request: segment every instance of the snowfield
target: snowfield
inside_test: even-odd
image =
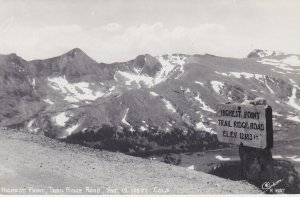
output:
[[[177,55],[168,55],[166,60],[164,56],[157,56],[156,59],[161,63],[162,67],[156,74],[153,78],[145,74],[141,74],[141,69],[134,68],[134,72],[117,71],[117,73],[124,77],[125,79],[125,85],[129,86],[133,83],[135,82],[138,86],[138,88],[141,88],[141,82],[149,88],[154,86],[160,83],[165,81],[171,77],[171,75],[175,74],[176,71],[178,71],[177,77],[184,72],[183,66],[185,62],[186,57],[181,57]],[[114,76],[115,80],[115,81],[119,81],[116,75]]]
[[[119,74],[126,78],[125,84],[129,86],[130,84],[131,86],[134,81],[139,87],[139,88],[141,87],[140,82],[142,82],[148,87],[152,87],[154,85],[153,80],[153,78],[145,75],[136,74],[127,72],[119,71],[118,72]]]
[[[265,84],[266,88],[270,91],[270,93],[274,94],[275,93],[268,84],[267,81],[267,79],[265,75],[249,73],[245,72],[237,72],[221,73],[217,71],[215,71],[215,73],[223,76],[230,77],[234,77],[239,79],[242,78],[249,79],[254,78],[264,84]],[[215,84],[212,84],[214,88],[213,89],[217,91],[215,92],[219,92],[221,86],[216,82],[213,83]]]
[[[94,91],[89,88],[91,84],[84,82],[74,83],[70,83],[66,80],[65,76],[61,77],[47,78],[51,87],[55,90],[59,91],[64,94],[64,100],[71,102],[78,102],[88,100],[92,101],[103,96],[105,94],[99,91]]]
[[[186,57],[177,55],[167,55],[167,59],[166,59],[162,56],[160,56],[156,57],[161,64],[162,66],[162,68],[155,78],[155,84],[161,83],[169,78],[171,73],[175,71],[173,70],[177,70],[180,72],[178,76],[177,74],[177,77],[184,72],[183,64],[184,66],[186,59]]]

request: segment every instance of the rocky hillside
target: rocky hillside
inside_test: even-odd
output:
[[[70,142],[83,144],[94,147],[133,153],[157,151],[173,151],[198,150],[225,146],[217,142],[215,134],[215,112],[217,103],[234,102],[242,103],[260,97],[266,98],[269,105],[273,106],[273,117],[275,134],[275,141],[285,140],[296,135],[300,125],[300,56],[278,52],[270,52],[263,50],[255,50],[244,59],[227,58],[210,55],[192,55],[176,54],[154,57],[148,54],[141,55],[130,61],[110,64],[98,63],[79,49],[74,49],[60,56],[44,60],[27,61],[14,54],[0,56],[0,91],[1,99],[0,126],[7,127],[20,128],[32,133],[43,133],[48,136]]]

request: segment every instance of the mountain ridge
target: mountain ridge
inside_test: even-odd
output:
[[[3,108],[0,125],[6,127],[16,127],[34,133],[43,133],[48,136],[99,148],[114,149],[111,144],[123,144],[118,147],[121,151],[128,153],[168,149],[177,150],[185,150],[221,147],[225,145],[217,142],[215,134],[216,123],[215,118],[216,107],[217,103],[234,102],[240,103],[260,97],[267,99],[269,104],[276,109],[274,119],[277,139],[286,133],[282,128],[293,128],[292,134],[299,126],[300,92],[298,75],[300,74],[298,63],[300,56],[294,55],[280,55],[241,59],[221,57],[210,55],[193,55],[177,54],[157,56],[152,56],[148,54],[138,56],[134,59],[128,61],[109,64],[97,63],[80,49],[75,48],[59,56],[43,60],[26,61],[16,55],[11,55],[10,59],[0,55],[0,73],[8,73],[8,77],[3,76],[0,88],[0,93],[5,96],[0,99],[0,104]],[[79,140],[89,138],[93,135],[97,140],[87,141]],[[13,92],[17,97],[12,97],[7,91]],[[12,60],[17,59],[14,66]]]

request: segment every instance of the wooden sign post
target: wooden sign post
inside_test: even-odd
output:
[[[252,105],[230,104],[219,104],[217,110],[217,130],[218,132],[217,137],[220,142],[229,143],[250,147],[263,149],[268,148],[272,148],[273,144],[272,114],[272,110],[270,106],[256,105],[258,106]]]
[[[228,143],[239,145],[239,153],[241,161],[242,176],[249,181],[260,182],[270,178],[273,173],[273,163],[271,149],[273,146],[273,137],[272,114],[272,110],[271,106],[250,104],[219,104],[217,110],[217,135],[219,142]]]

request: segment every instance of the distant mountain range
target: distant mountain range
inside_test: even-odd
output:
[[[295,135],[300,127],[300,55],[290,54],[274,51],[254,50],[245,59],[239,59],[206,55],[191,55],[179,54],[165,55],[154,57],[148,54],[138,56],[134,59],[126,62],[119,62],[110,64],[98,63],[85,54],[82,50],[76,48],[60,56],[43,60],[26,61],[15,54],[0,55],[0,126],[20,129],[33,133],[43,133],[48,136],[74,143],[78,143],[98,148],[102,148],[130,153],[147,152],[165,150],[180,151],[213,148],[225,146],[217,141],[215,134],[216,121],[215,116],[217,104],[231,101],[240,103],[260,97],[266,98],[268,104],[273,107],[274,135],[276,141],[284,140]]]

